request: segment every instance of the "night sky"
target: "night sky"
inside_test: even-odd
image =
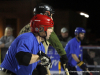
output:
[[[89,17],[87,21],[87,28],[90,29],[91,29],[91,33],[97,34],[96,35],[96,37],[99,38],[100,36],[99,34],[100,30],[99,31],[100,27],[99,29],[100,23],[100,18],[99,20],[100,16],[100,1],[98,0],[90,1],[92,0],[43,0],[43,2],[47,3],[53,6],[55,10],[57,7],[57,9],[61,9],[65,10],[69,9],[75,11],[82,11],[87,13],[88,15],[89,13]]]

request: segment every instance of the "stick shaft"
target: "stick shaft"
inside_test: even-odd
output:
[[[66,66],[66,64],[63,64],[63,65],[66,75],[69,75],[68,69],[64,66]]]
[[[52,75],[50,73],[50,71],[46,66],[46,68],[48,75]]]

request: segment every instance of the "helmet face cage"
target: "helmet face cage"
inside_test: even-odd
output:
[[[34,31],[37,33],[40,32],[46,32],[49,27],[53,27],[51,26],[40,25],[39,27],[36,27]]]

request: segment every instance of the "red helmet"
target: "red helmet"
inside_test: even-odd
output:
[[[36,15],[32,18],[30,22],[31,32],[35,33],[43,31],[47,31],[48,27],[53,27],[54,23],[52,19],[49,17],[45,15],[38,14]]]

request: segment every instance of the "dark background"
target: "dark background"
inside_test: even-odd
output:
[[[93,40],[96,41],[96,39],[97,39],[100,38],[100,18],[99,20],[100,16],[100,1],[98,0],[90,1],[92,0],[58,0],[60,1],[56,0],[42,0],[42,1],[51,5],[56,9],[58,8],[59,9],[67,10],[80,11],[87,12],[85,13],[89,14],[89,18],[87,19],[86,30],[87,28],[90,32],[89,37],[90,35],[89,40],[90,38],[92,42]],[[95,39],[93,39],[94,37]],[[98,42],[99,44],[99,41]]]
[[[89,14],[89,18],[86,19],[86,23],[85,25],[82,25],[86,30],[87,31],[86,36],[87,40],[94,43],[96,42],[99,43],[99,39],[100,37],[99,33],[100,33],[99,27],[100,23],[99,19],[100,15],[100,1],[98,0],[93,1],[89,0],[0,0],[0,37],[3,36],[5,27],[10,26],[14,29],[14,36],[17,37],[19,32],[21,29],[23,27],[30,22],[31,17],[32,19],[33,14],[32,12],[35,5],[41,2],[44,3],[46,3],[50,5],[55,9],[55,13],[53,17],[54,19],[55,24],[55,28],[54,32],[55,31],[57,35],[60,35],[60,31],[61,27],[65,27],[64,26],[68,28],[69,30],[69,35],[73,37],[74,37],[74,31],[75,27],[80,26],[84,23],[83,20],[84,19],[85,21],[85,18],[76,13],[76,12],[81,11],[86,13]],[[74,20],[76,21],[73,21]]]
[[[99,28],[100,22],[99,17],[100,19],[100,1],[98,0],[90,1],[92,0],[42,0],[42,1],[51,5],[56,9],[57,8],[65,10],[70,9],[74,11],[81,11],[85,12],[89,14],[89,17],[87,23],[87,28],[90,29],[91,29],[91,33],[95,33],[96,35],[96,37],[100,37],[99,32],[100,32]]]

